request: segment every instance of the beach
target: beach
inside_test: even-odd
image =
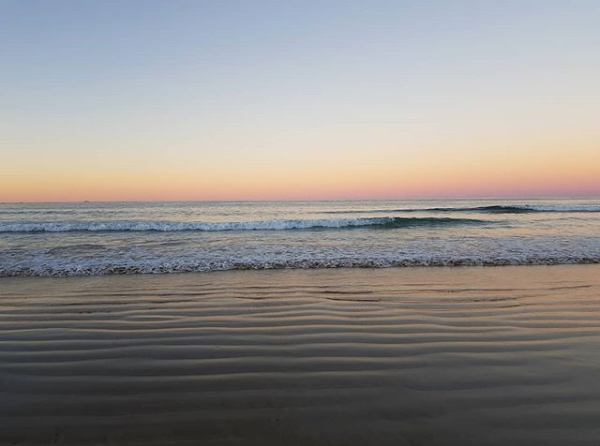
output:
[[[39,277],[0,278],[0,445],[464,445],[600,445],[600,265],[570,265],[566,266],[538,266],[230,271],[204,273],[47,278]]]

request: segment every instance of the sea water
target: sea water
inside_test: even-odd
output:
[[[48,204],[0,204],[0,276],[52,276],[181,272],[244,269],[368,267],[536,265],[557,264],[600,263],[600,200],[462,200],[263,202],[70,203]]]

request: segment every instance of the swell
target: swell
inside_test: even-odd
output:
[[[169,222],[151,221],[73,222],[7,223],[0,223],[0,233],[32,233],[49,232],[53,233],[68,232],[171,232],[194,231],[209,232],[232,231],[270,231],[316,229],[333,229],[362,228],[385,229],[420,227],[434,227],[460,225],[473,225],[490,223],[479,219],[423,217],[425,218],[379,217],[375,218],[296,220],[278,220],[235,222]]]
[[[444,207],[422,208],[388,209],[356,210],[330,211],[324,213],[331,214],[364,213],[378,213],[401,212],[413,213],[416,212],[466,212],[496,214],[518,214],[541,213],[600,213],[600,205],[566,206],[520,205],[492,205],[488,206],[466,207]]]

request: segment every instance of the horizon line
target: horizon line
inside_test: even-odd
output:
[[[159,200],[76,200],[55,201],[53,200],[47,201],[0,201],[0,205],[13,204],[81,204],[104,203],[293,203],[312,202],[316,203],[321,202],[350,202],[373,201],[431,201],[454,200],[518,200],[522,201],[527,200],[556,200],[561,199],[566,200],[587,199],[589,200],[600,199],[600,193],[591,195],[548,195],[526,196],[475,196],[453,197],[405,198],[360,198],[316,199],[257,199],[253,200],[247,199],[229,199],[213,200],[209,199]]]

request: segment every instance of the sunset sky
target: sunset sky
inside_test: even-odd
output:
[[[551,196],[600,196],[600,1],[588,1],[257,1],[54,1],[0,0],[0,201],[143,200],[211,200]]]

